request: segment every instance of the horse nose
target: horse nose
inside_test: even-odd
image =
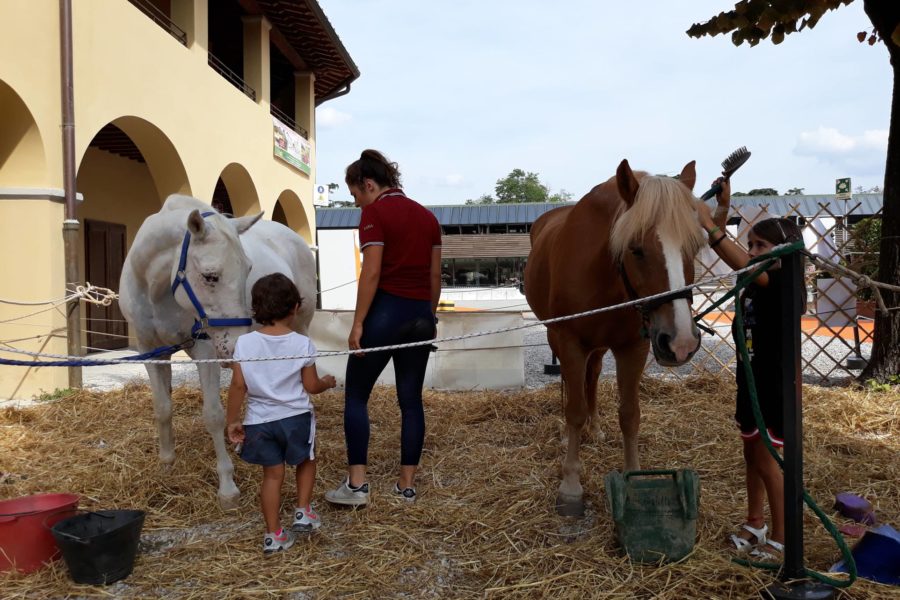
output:
[[[670,356],[678,363],[683,363],[690,359],[699,347],[700,339],[698,334],[693,332],[693,335],[673,338],[670,334],[663,332],[659,332],[656,337],[656,347]]]

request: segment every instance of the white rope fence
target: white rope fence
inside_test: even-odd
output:
[[[295,355],[243,359],[239,362],[255,362],[304,359],[322,357],[342,356],[363,353],[403,349],[431,345],[499,334],[541,326],[618,310],[649,302],[661,298],[669,297],[683,291],[690,290],[723,278],[718,276],[708,280],[704,280],[684,287],[614,305],[534,322],[523,325],[471,333],[463,335],[379,347],[367,348],[361,350],[323,351],[313,355]],[[217,363],[221,364],[235,362],[232,358],[193,359],[175,361],[164,359],[130,360],[126,358],[112,359],[95,359],[77,356],[33,352],[6,347],[0,348],[0,352],[7,352],[40,358],[77,361],[86,366],[114,364],[208,364]],[[759,268],[759,265],[754,264],[732,272],[731,276],[738,275]]]
[[[759,265],[753,264],[725,275],[714,276],[681,288],[613,305],[517,326],[477,332],[461,335],[415,342],[354,350],[332,351],[321,351],[313,355],[293,355],[244,359],[239,362],[255,362],[304,359],[319,357],[344,356],[363,353],[404,349],[457,341],[511,332],[585,317],[630,307],[670,296],[757,269]],[[35,352],[17,349],[4,342],[0,351],[45,359],[76,361],[86,366],[100,366],[114,364],[210,364],[214,363],[225,364],[235,361],[230,358],[220,358],[177,360],[160,359],[130,360],[126,358],[95,358]],[[866,276],[836,264],[818,255],[803,251],[810,259],[838,275],[852,278],[862,286],[878,288],[900,291],[900,287],[874,281]],[[81,297],[90,302],[101,303],[108,300],[107,305],[117,296],[110,290],[89,285],[76,291],[73,297]],[[880,297],[878,296],[884,311],[888,311]],[[782,247],[777,245],[773,251]]]

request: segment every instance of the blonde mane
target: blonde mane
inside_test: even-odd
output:
[[[705,240],[698,223],[696,210],[694,204],[697,200],[686,186],[672,178],[646,175],[639,180],[639,186],[635,200],[630,209],[623,206],[617,214],[610,236],[610,250],[615,260],[619,262],[633,240],[641,239],[649,229],[656,228],[658,232],[677,241],[686,257],[693,258],[704,244]]]

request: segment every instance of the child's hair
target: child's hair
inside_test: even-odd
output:
[[[365,179],[372,179],[380,186],[385,187],[396,188],[401,186],[401,177],[397,163],[389,161],[386,157],[376,150],[366,149],[361,154],[360,158],[349,165],[346,170],[345,181],[348,186],[361,187]]]
[[[776,246],[787,243],[791,243],[803,240],[802,232],[798,225],[790,219],[784,218],[770,218],[758,222],[750,228],[756,236]],[[806,297],[805,280],[801,276],[801,283],[803,289],[800,295],[802,300],[802,312],[805,312],[807,307]],[[803,259],[800,264],[805,266],[805,259]]]
[[[302,299],[294,283],[286,276],[280,273],[274,273],[260,278],[253,286],[251,292],[251,306],[254,319],[262,325],[271,325],[275,322],[289,316],[294,307],[302,303]]]
[[[777,245],[799,241],[803,239],[801,230],[792,220],[785,218],[770,218],[758,222],[752,226],[752,230],[756,236],[774,245]]]

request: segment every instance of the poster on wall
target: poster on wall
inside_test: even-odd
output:
[[[274,136],[274,155],[307,175],[311,174],[310,144],[299,134],[276,118],[272,116]]]

